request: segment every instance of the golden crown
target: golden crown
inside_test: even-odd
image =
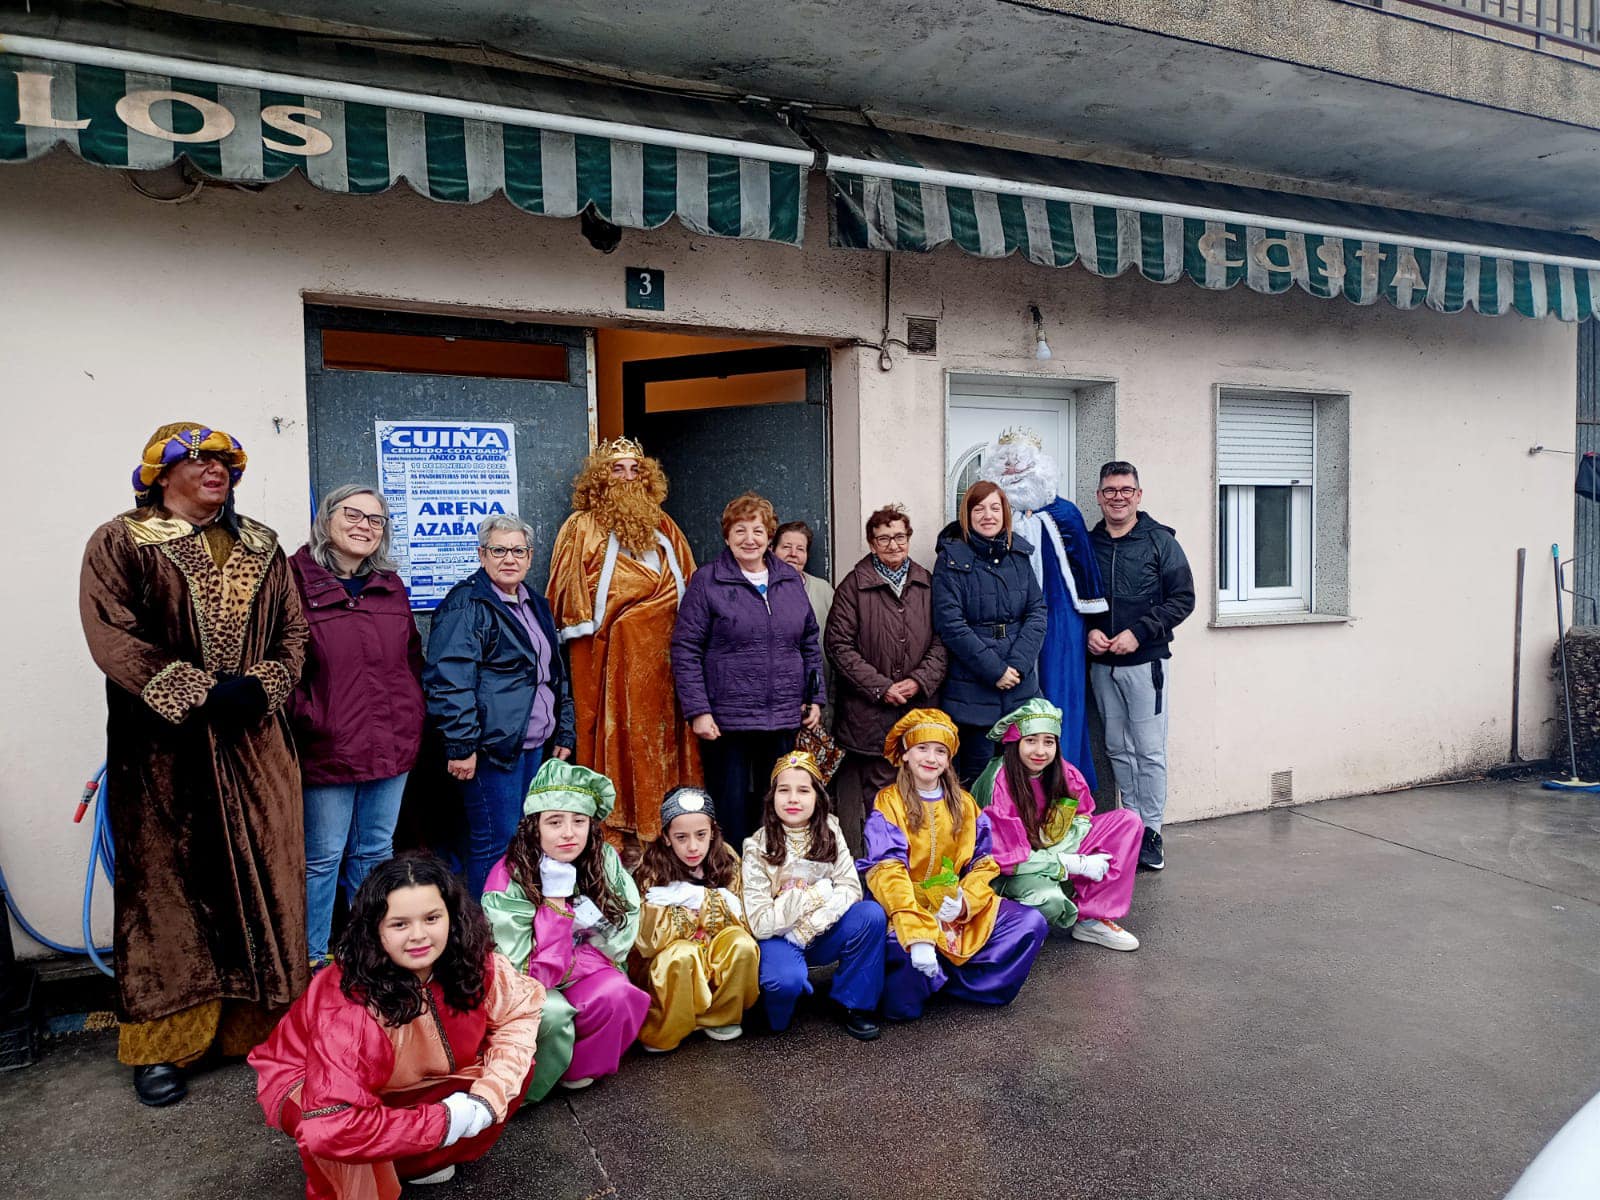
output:
[[[620,437],[600,443],[599,453],[608,460],[613,461],[626,458],[644,459],[645,455],[642,443],[627,437]]]
[[[1019,426],[1008,427],[1003,431],[997,441],[998,445],[1002,446],[1019,444],[1028,445],[1037,450],[1043,450],[1042,440],[1038,434],[1032,430]]]

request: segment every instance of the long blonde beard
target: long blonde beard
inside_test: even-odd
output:
[[[635,556],[642,556],[657,546],[657,534],[665,522],[665,511],[651,493],[653,489],[646,480],[614,480],[591,498],[590,510],[604,529],[616,535],[621,546]]]

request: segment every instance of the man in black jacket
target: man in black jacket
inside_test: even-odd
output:
[[[1138,813],[1145,826],[1139,858],[1139,867],[1158,871],[1165,866],[1161,830],[1166,800],[1167,682],[1173,629],[1194,611],[1194,583],[1188,562],[1172,531],[1138,509],[1142,495],[1136,467],[1122,460],[1103,465],[1097,498],[1104,517],[1091,532],[1090,539],[1106,589],[1109,611],[1087,618],[1091,684],[1104,721],[1106,741],[1123,804]]]

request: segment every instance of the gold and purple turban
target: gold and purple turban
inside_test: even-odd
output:
[[[161,426],[152,434],[143,452],[140,464],[134,470],[132,480],[136,501],[143,502],[163,471],[175,463],[207,453],[218,453],[229,467],[231,483],[237,485],[248,461],[240,443],[225,432],[212,429],[197,422],[176,422]]]
[[[929,708],[913,709],[901,717],[889,731],[885,741],[885,757],[897,767],[902,763],[906,751],[916,744],[932,741],[945,745],[953,757],[959,748],[958,728],[949,716],[941,710]]]

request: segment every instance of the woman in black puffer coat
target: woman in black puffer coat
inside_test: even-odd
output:
[[[933,629],[948,650],[949,664],[942,705],[960,728],[961,744],[956,764],[961,781],[969,787],[986,765],[992,751],[986,732],[1001,716],[1040,694],[1037,663],[1047,628],[1046,603],[1030,562],[1032,545],[1010,533],[1011,515],[1005,493],[993,482],[981,481],[971,486],[961,500],[959,522],[950,524],[939,536],[932,588]]]

